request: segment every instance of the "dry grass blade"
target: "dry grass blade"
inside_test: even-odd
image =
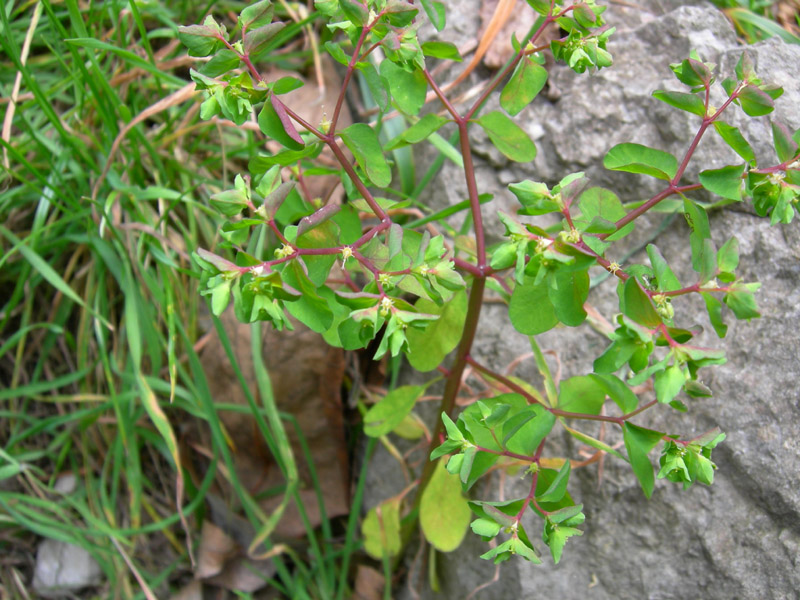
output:
[[[147,600],[159,600],[147,584],[147,583],[120,544],[113,536],[110,539],[138,582]]]
[[[469,75],[478,65],[499,33],[510,17],[516,5],[516,0],[499,0],[498,4],[474,55],[470,62],[462,73],[452,82],[444,86],[443,90],[449,90],[465,80]]]
[[[114,158],[125,136],[137,125],[147,119],[171,107],[182,103],[189,99],[195,92],[195,83],[190,83],[172,94],[158,101],[143,111],[133,119],[130,123],[126,124],[115,139],[105,165],[101,174],[94,186],[92,192],[92,200],[96,200],[100,189],[107,176]]]
[[[22,72],[18,70],[15,80],[11,96],[9,100],[9,105],[4,118],[2,130],[2,138],[5,142],[10,143],[11,128],[19,95],[22,78]],[[36,4],[23,45],[20,58],[21,65],[25,65],[27,61],[33,36],[41,16],[43,6],[40,2]],[[3,163],[5,168],[9,169],[10,165],[7,148],[3,147]]]

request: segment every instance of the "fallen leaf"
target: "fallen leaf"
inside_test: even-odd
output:
[[[381,573],[371,567],[359,565],[356,573],[355,586],[353,600],[381,600],[383,597],[383,591],[385,583],[385,579]]]
[[[272,560],[252,560],[240,555],[231,561],[220,574],[208,579],[207,583],[232,591],[250,593],[254,592],[266,586],[268,582],[275,574],[275,568]]]
[[[197,580],[193,580],[179,590],[179,591],[171,596],[169,600],[203,600],[203,584]]]
[[[227,562],[240,552],[240,546],[218,526],[207,520],[203,523],[200,540],[195,577],[201,579],[212,577],[222,572]]]
[[[535,22],[536,14],[526,7],[522,11],[517,6],[511,18],[507,20],[489,46],[483,58],[483,64],[490,69],[497,69],[503,66],[512,55],[514,51],[511,42],[512,34],[516,34],[517,40],[522,40]],[[478,34],[481,38],[487,29],[491,20],[498,8],[499,0],[483,0],[480,7],[481,27]]]
[[[326,345],[319,335],[297,324],[294,331],[277,332],[268,326],[263,327],[263,350],[279,410],[292,414],[298,423],[311,454],[329,518],[346,514],[349,510],[349,473],[340,395],[345,365],[343,351]],[[218,414],[233,444],[233,453],[238,475],[244,487],[254,496],[284,484],[285,480],[250,414],[225,411]],[[201,353],[201,361],[208,377],[211,394],[217,401],[247,406],[247,401],[238,379],[216,334],[212,333],[209,341]],[[230,309],[221,318],[240,367],[251,390],[257,390],[250,347],[250,325],[238,322]],[[286,428],[298,465],[300,479],[299,494],[312,526],[316,528],[321,522],[320,511],[312,479],[297,433],[290,423],[286,422]],[[305,528],[295,505],[291,503],[278,525],[274,535],[284,538],[302,537],[305,533]],[[279,494],[261,500],[260,505],[267,514],[282,500]],[[221,475],[217,480],[222,489],[231,491]]]

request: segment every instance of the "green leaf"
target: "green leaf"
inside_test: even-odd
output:
[[[216,273],[217,271],[225,273],[240,273],[240,268],[233,263],[223,258],[204,249],[200,248],[193,254],[194,259],[202,269]],[[71,299],[72,297],[70,294],[66,293]],[[0,231],[4,230],[0,225]],[[56,289],[61,289],[58,285]]]
[[[463,480],[465,490],[469,490],[500,458],[500,456],[483,452],[478,452],[472,464],[467,478]]]
[[[512,452],[528,456],[532,456],[542,441],[550,432],[555,422],[555,416],[539,404],[527,407],[508,420],[503,427],[503,444],[505,448]]]
[[[187,47],[188,55],[196,57],[205,57],[224,47],[225,28],[216,23],[213,17],[208,15],[202,25],[194,25],[178,27],[178,36],[182,44]]]
[[[705,106],[701,97],[695,94],[679,92],[674,92],[659,90],[653,93],[654,97],[674,107],[684,111],[692,113],[701,117],[705,117]]]
[[[472,446],[465,449],[463,453],[463,460],[459,469],[459,476],[462,483],[466,484],[471,479],[470,476],[478,450],[476,447]],[[448,462],[448,471],[450,466]]]
[[[742,135],[738,128],[721,121],[715,121],[714,126],[715,130],[726,143],[740,156],[752,165],[756,164],[755,154],[751,146]]]
[[[335,204],[329,204],[317,210],[313,213],[302,218],[298,224],[296,231],[296,238],[299,238],[313,229],[322,225],[337,214],[340,210],[340,206]]]
[[[384,60],[380,65],[380,75],[388,85],[392,98],[400,110],[406,114],[417,115],[424,104],[427,92],[427,81],[422,70],[408,71],[389,60]]]
[[[583,508],[583,504],[578,504],[569,506],[550,513],[547,518],[550,522],[556,524],[568,521],[573,522],[579,520],[581,521],[585,520],[585,515],[581,520],[580,514]],[[574,518],[578,516],[578,519]]]
[[[610,374],[616,371],[629,361],[640,346],[631,340],[624,339],[615,341],[593,362],[593,369],[596,373],[605,374]]]
[[[420,525],[425,538],[438,550],[442,552],[450,552],[456,549],[461,543],[465,535],[471,519],[471,512],[466,499],[462,496],[461,487],[461,482],[458,477],[449,474],[445,467],[445,459],[440,459],[433,474],[421,496],[419,512]]]
[[[587,271],[564,272],[560,270],[552,274],[548,279],[548,296],[559,321],[569,326],[579,326],[586,318],[587,314],[583,307],[588,297],[590,286],[590,279]]]
[[[417,122],[387,144],[386,150],[390,150],[408,144],[415,144],[426,139],[450,120],[434,113],[428,113]]]
[[[554,479],[545,492],[540,495],[537,495],[536,500],[539,502],[559,502],[565,495],[570,474],[571,464],[569,460],[565,460],[563,465]]]
[[[648,244],[646,250],[657,281],[657,290],[661,292],[666,291],[672,291],[681,289],[681,284],[656,246],[652,244]]]
[[[364,416],[364,433],[371,437],[378,437],[388,434],[397,427],[410,412],[418,399],[424,393],[425,387],[420,385],[410,385],[396,388],[388,393],[376,404],[370,408]]]
[[[717,273],[717,264],[716,249],[711,239],[704,239],[702,242],[700,257],[699,283],[702,285],[714,278]]]
[[[444,4],[445,3],[433,0],[421,0],[421,4],[427,16],[437,31],[441,31],[444,29],[446,22],[446,13]]]
[[[227,73],[238,67],[240,62],[240,56],[232,51],[227,49],[223,49],[215,54],[212,59],[200,68],[199,71],[202,75],[213,78]]]
[[[270,84],[272,88],[273,94],[280,95],[289,93],[304,86],[304,82],[296,77],[286,76],[278,79]]]
[[[447,435],[449,440],[456,441],[463,441],[465,440],[464,436],[461,431],[458,427],[447,414],[446,412],[443,412],[441,416]]]
[[[255,175],[263,174],[275,165],[282,166],[286,166],[295,164],[304,158],[314,158],[319,155],[322,149],[322,143],[310,143],[301,150],[286,150],[272,156],[261,154],[251,159],[248,165],[250,172]]]
[[[691,230],[690,241],[692,252],[692,265],[695,271],[699,273],[703,271],[703,262],[708,260],[704,256],[705,240],[711,240],[710,227],[707,214],[704,210],[688,198],[684,198],[684,216]]]
[[[522,508],[523,504],[523,499],[516,500],[494,501],[473,501],[469,502],[469,506],[474,513],[480,517],[495,521],[505,527],[511,527],[516,521],[516,516]]]
[[[494,538],[499,533],[502,528],[501,525],[492,520],[484,518],[479,518],[472,522],[470,526],[474,533],[484,538]]]
[[[648,327],[654,328],[661,324],[662,321],[655,308],[652,301],[635,277],[631,276],[625,283],[623,287],[623,292],[624,306],[623,313],[635,322]]]
[[[458,50],[454,44],[448,42],[436,41],[424,42],[421,46],[424,54],[426,56],[459,62],[463,60]]]
[[[773,144],[775,148],[779,161],[783,163],[791,160],[797,155],[798,149],[798,144],[792,138],[787,128],[782,123],[772,122]]]
[[[518,537],[513,537],[508,541],[512,543],[510,550],[512,554],[518,555],[532,563],[540,565],[541,561],[533,547]]]
[[[327,41],[323,46],[332,58],[344,66],[348,66],[350,62],[350,58],[344,51],[339,44],[335,43],[331,41]]]
[[[518,214],[527,215],[541,215],[556,212],[560,212],[564,207],[562,203],[554,199],[546,184],[539,182],[534,182],[529,180],[525,180],[521,182],[509,185],[509,190],[512,191],[524,208]]]
[[[670,64],[670,67],[679,81],[692,88],[703,87],[711,81],[712,77],[712,73],[704,63],[697,59],[697,55],[695,53],[692,58],[686,59],[679,63]]]
[[[379,75],[377,70],[373,64],[369,62],[363,62],[356,65],[369,89],[369,93],[377,105],[381,113],[387,112],[389,105],[388,87],[385,80]]]
[[[650,148],[639,144],[629,143],[615,145],[604,158],[604,165],[607,169],[647,175],[669,181],[673,179],[677,173],[678,163],[676,158],[667,152]]]
[[[467,309],[467,295],[463,289],[454,294],[452,298],[441,306],[437,306],[433,301],[422,298],[416,302],[415,307],[419,312],[428,314],[439,315],[439,319],[428,324],[426,328],[422,330],[411,327],[406,330],[406,338],[408,342],[408,348],[407,357],[410,363],[417,371],[426,372],[436,369],[450,352],[457,346],[463,333]]]
[[[536,146],[526,133],[507,116],[497,111],[492,111],[481,116],[476,122],[484,129],[492,143],[501,153],[512,161],[521,162],[531,162],[536,156]]]
[[[361,27],[368,23],[369,17],[369,11],[366,6],[357,0],[339,0],[339,6],[347,19],[355,25]]]
[[[240,27],[244,29],[248,29],[261,26],[268,23],[272,20],[274,11],[270,0],[261,0],[250,5],[244,8],[241,12],[238,19]]]
[[[672,365],[666,369],[655,374],[654,379],[654,385],[657,398],[660,403],[668,404],[679,394],[686,381],[686,377],[681,369],[679,365]]]
[[[499,432],[498,427],[514,414],[527,407],[528,404],[524,397],[518,394],[503,394],[492,398],[485,399],[480,402],[492,411],[489,417],[484,418],[477,407],[470,406],[460,414],[459,421],[463,426],[472,442],[487,449],[498,451],[502,449],[493,431]]]
[[[418,13],[419,9],[410,4],[405,0],[389,0],[383,11],[389,24],[395,27],[408,27],[411,23]]]
[[[298,133],[290,119],[282,102],[273,95],[271,95],[264,104],[258,118],[259,129],[268,137],[277,141],[287,148],[297,151],[304,148],[304,142]]]
[[[746,85],[739,93],[737,100],[740,104],[743,110],[748,116],[755,117],[767,115],[773,111],[774,107],[773,99],[764,91],[753,85]]]
[[[384,558],[396,556],[402,548],[400,522],[400,498],[392,498],[369,510],[362,524],[362,534],[364,541],[364,548],[368,554],[377,560]]]
[[[684,389],[687,395],[696,398],[703,398],[712,397],[712,390],[697,380],[690,379],[685,382]]]
[[[211,305],[212,313],[216,316],[220,316],[227,307],[230,299],[231,289],[232,284],[234,283],[233,280],[224,280],[213,288],[211,294]]]
[[[287,284],[301,292],[301,297],[297,300],[286,305],[288,312],[312,330],[318,333],[324,333],[330,328],[333,322],[333,313],[329,306],[327,301],[318,294],[316,285],[309,279],[299,261],[294,260],[282,271],[282,278]]]
[[[739,201],[741,200],[742,175],[744,171],[745,165],[733,165],[720,168],[721,169],[706,170],[699,173],[699,178],[701,183],[705,189],[724,198]]]
[[[553,525],[548,528],[548,522],[545,523],[545,532],[543,536],[545,542],[550,548],[554,563],[558,564],[561,558],[562,552],[568,538],[574,536],[581,536],[583,532],[573,527],[558,525]]]
[[[391,170],[385,159],[375,129],[364,123],[356,123],[343,130],[340,134],[345,144],[351,151],[358,162],[364,169],[370,181],[378,187],[386,187],[390,185],[392,178]]]
[[[597,380],[591,376],[574,376],[562,382],[560,386],[557,407],[564,411],[594,415],[599,414],[605,401],[606,393],[605,386],[599,385]]]
[[[724,296],[723,301],[734,314],[737,319],[743,319],[747,320],[761,317],[753,292],[759,284],[737,284]]]
[[[739,244],[737,238],[734,236],[724,243],[717,253],[717,265],[720,272],[731,273],[736,269],[739,263]]]
[[[565,420],[561,419],[562,427],[571,435],[585,444],[603,451],[622,460],[627,460],[621,453],[611,446],[578,430],[572,428],[565,424]]]
[[[462,448],[462,442],[457,441],[453,440],[447,440],[439,446],[432,451],[430,456],[430,460],[435,460],[445,455],[453,452]]]
[[[548,74],[546,69],[527,56],[522,56],[510,79],[503,89],[500,96],[500,106],[513,117],[522,111],[539,93],[543,88],[547,80]]]
[[[348,245],[352,244],[360,238],[362,234],[362,224],[357,212],[352,203],[341,205],[341,209],[333,216],[333,220],[339,227],[339,243],[343,245]]]
[[[327,248],[335,246],[338,238],[338,228],[334,221],[325,221],[325,222],[295,239],[298,248]],[[323,286],[333,265],[337,259],[336,255],[306,255],[301,258],[307,267],[308,277],[314,285],[318,287]]]
[[[701,296],[703,297],[709,317],[709,319],[716,333],[720,338],[724,338],[727,332],[727,325],[723,322],[721,314],[722,302],[710,293],[705,292],[701,292]]]
[[[523,284],[516,286],[512,294],[509,307],[509,319],[516,330],[526,335],[537,335],[545,332],[556,326],[559,321],[548,295],[548,286],[546,281],[542,281],[539,285],[534,285],[534,279],[526,277]]]
[[[623,425],[623,440],[633,469],[647,498],[651,497],[655,481],[653,466],[648,457],[649,452],[660,442],[664,433],[647,429],[634,425],[626,421]]]
[[[635,410],[638,405],[638,398],[628,386],[619,378],[611,374],[605,374],[601,375],[595,374],[588,376],[592,378],[604,389],[606,393],[619,407],[623,414],[627,414]]]
[[[575,219],[575,226],[583,232],[599,219],[613,223],[625,217],[627,213],[617,195],[611,191],[600,187],[592,187],[581,193],[579,199],[580,217]],[[631,223],[606,238],[610,241],[620,240],[634,230],[635,224]]]
[[[275,22],[266,24],[246,32],[243,45],[244,51],[246,55],[257,55],[265,50],[273,38],[284,29],[285,24],[281,22]]]

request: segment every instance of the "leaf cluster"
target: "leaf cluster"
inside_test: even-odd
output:
[[[317,0],[314,6],[325,22],[325,51],[346,70],[345,84],[332,115],[318,124],[305,122],[282,96],[301,84],[291,77],[265,82],[252,60],[279,42],[283,24],[275,23],[269,1],[245,9],[237,24],[242,38],[234,42],[213,18],[180,31],[192,55],[212,57],[193,77],[205,94],[202,117],[222,116],[238,124],[254,118],[261,132],[281,148],[252,157],[248,175],[236,177],[233,189],[219,191],[208,200],[222,215],[220,255],[200,249],[194,254],[213,313],[219,315],[232,300],[237,317],[246,322],[265,320],[282,329],[297,320],[322,335],[327,343],[353,351],[375,342],[375,358],[403,355],[419,372],[442,371],[448,381],[416,503],[424,537],[441,552],[458,547],[473,511],[472,531],[487,540],[509,536],[482,556],[500,563],[516,554],[534,563],[541,559],[520,521],[530,508],[542,521],[542,537],[556,563],[585,516],[566,489],[573,464],[568,457],[546,455],[547,440],[556,424],[602,456],[609,454],[629,463],[646,496],[652,495],[656,478],[689,484],[713,482],[711,451],[725,436],[718,432],[687,441],[634,423],[640,412],[659,406],[687,413],[691,401],[711,396],[701,370],[725,362],[724,352],[695,344],[699,332],[679,306],[683,296],[700,294],[716,335],[725,337],[724,307],[738,320],[759,317],[755,294],[760,284],[740,279],[738,239],[733,235],[717,246],[705,206],[691,195],[701,189],[719,198],[716,206],[752,199],[757,213],[775,224],[792,222],[800,199],[800,132],[771,124],[778,165],[762,165],[740,131],[722,119],[737,106],[751,118],[769,114],[782,90],[759,79],[745,52],[731,77],[717,83],[716,67],[694,54],[670,67],[683,91],[657,90],[654,98],[697,118],[697,133],[683,158],[636,143],[617,144],[602,161],[607,169],[656,179],[663,187],[653,198],[627,205],[611,190],[592,186],[584,173],[569,173],[555,185],[526,179],[507,186],[520,205],[513,214],[498,213],[505,229],[503,241],[487,247],[481,212],[492,197],[478,193],[468,130],[478,126],[501,154],[511,161],[530,162],[537,154],[536,144],[514,119],[533,102],[547,81],[547,72],[534,44],[546,26],[556,24],[566,33],[549,45],[552,55],[579,73],[612,65],[606,45],[614,30],[602,21],[603,8],[592,1],[569,5],[531,0],[527,4],[541,17],[524,43],[512,39],[515,55],[478,100],[464,112],[454,105],[428,68],[428,62],[462,60],[454,46],[440,42],[420,42],[417,29],[424,14],[438,30],[446,25],[442,4],[429,0],[416,4],[402,0]],[[591,373],[556,382],[533,336],[561,327],[578,327],[590,318],[586,305],[594,274],[602,271],[616,280],[619,311]],[[519,333],[529,337],[544,384],[541,390],[475,362],[470,353],[486,286],[493,288],[508,305],[508,319]],[[414,145],[429,142],[462,167],[470,196],[460,207],[434,213],[394,185],[392,157]],[[670,206],[685,217],[694,281],[681,283],[672,264],[655,244],[647,245],[647,264],[623,264],[615,243],[631,234],[639,217],[676,195]],[[363,412],[364,434],[386,440],[390,434],[422,436],[413,408],[435,377],[426,384],[397,387]],[[405,523],[417,513],[396,496],[369,512],[362,527],[369,555],[386,560],[399,554],[406,539]],[[467,501],[464,495],[493,469],[523,469],[531,493],[513,501]],[[339,128],[338,118],[346,87],[356,77],[381,115],[397,111],[405,126],[394,129],[380,119]],[[699,141],[706,134],[719,136],[740,159],[727,166],[701,171],[697,181],[686,181],[686,168]],[[468,362],[490,382],[490,390],[456,416],[454,406]],[[345,191],[345,201],[336,204],[308,196],[302,182],[316,175],[337,175]],[[625,453],[573,425],[573,421],[604,421],[621,429]],[[470,210],[464,229],[457,231],[445,218],[463,208]],[[430,91],[443,103],[444,113],[423,111]],[[461,143],[458,150],[438,133],[454,125]],[[480,111],[490,93],[498,91],[500,110]],[[719,109],[709,103],[715,85],[727,95]],[[655,398],[644,403],[634,390],[650,384]],[[649,454],[662,443],[660,470],[656,473]],[[411,206],[428,214],[414,222],[405,216]],[[447,369],[448,354],[459,348]]]

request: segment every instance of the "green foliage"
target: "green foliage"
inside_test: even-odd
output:
[[[423,533],[430,544],[438,550],[444,552],[450,552],[458,548],[466,533],[468,527],[471,514],[466,500],[463,496],[458,478],[453,476],[445,467],[445,459],[440,459],[428,485],[422,495],[419,508],[420,514],[420,525]]]
[[[364,540],[364,547],[367,553],[374,558],[379,559],[392,557],[398,554],[402,547],[401,537],[400,518],[401,498],[392,498],[371,509],[367,514],[362,523],[362,533]]]
[[[536,157],[536,148],[534,143],[525,132],[508,117],[497,111],[492,111],[482,116],[476,121],[485,131],[493,145],[504,155],[509,159],[516,162],[530,162]]]
[[[283,149],[251,158],[249,175],[209,199],[225,220],[220,229],[224,256],[199,249],[194,255],[213,314],[220,314],[232,300],[237,317],[249,322],[267,320],[277,327],[292,327],[293,318],[320,333],[328,343],[350,350],[374,348],[374,358],[404,356],[419,373],[441,370],[446,379],[440,413],[413,503],[394,497],[368,513],[362,527],[367,553],[388,563],[409,539],[406,523],[417,517],[426,541],[445,553],[459,547],[473,511],[472,531],[486,540],[504,536],[482,557],[498,563],[517,555],[538,564],[540,554],[520,523],[529,510],[542,522],[542,539],[557,564],[569,538],[580,536],[584,515],[567,490],[574,465],[566,456],[548,456],[548,440],[561,429],[598,451],[628,461],[647,498],[653,495],[656,477],[649,454],[663,443],[659,478],[689,484],[714,480],[710,450],[725,437],[720,432],[687,441],[634,423],[645,409],[689,411],[682,399],[710,396],[700,371],[725,362],[723,352],[693,344],[697,331],[682,324],[693,317],[678,306],[684,295],[701,294],[715,333],[725,336],[724,306],[738,319],[757,318],[756,284],[740,280],[738,241],[732,236],[717,249],[706,209],[690,196],[700,188],[728,203],[753,199],[756,212],[776,223],[789,223],[796,213],[800,188],[799,135],[774,122],[771,130],[779,164],[760,166],[748,140],[721,117],[738,105],[749,116],[769,115],[782,90],[759,79],[745,53],[733,76],[717,84],[714,66],[694,54],[670,67],[684,91],[658,90],[654,98],[698,118],[698,135],[681,161],[670,153],[633,143],[617,144],[602,161],[607,169],[656,178],[663,187],[654,197],[628,206],[612,191],[591,186],[583,173],[566,174],[556,185],[528,180],[508,185],[519,204],[515,214],[499,213],[505,237],[488,245],[482,226],[484,198],[477,189],[469,131],[479,127],[507,160],[525,163],[536,158],[537,146],[514,119],[532,104],[548,79],[534,45],[545,24],[557,24],[566,34],[549,44],[554,57],[578,72],[612,65],[606,45],[614,29],[603,25],[603,8],[591,2],[567,6],[528,0],[540,19],[525,46],[514,41],[515,55],[478,100],[465,110],[457,108],[426,66],[429,59],[461,61],[455,47],[439,42],[420,42],[416,19],[428,18],[439,31],[446,24],[442,4],[428,0],[417,6],[404,0],[318,0],[315,5],[330,34],[322,46],[346,71],[346,82],[361,76],[381,119],[338,127],[344,88],[332,115],[318,124],[306,122],[289,102],[277,98],[298,85],[290,78],[266,82],[249,59],[268,46],[279,32],[265,3],[244,16],[235,42],[212,20],[179,33],[192,54],[212,57],[204,71],[191,73],[205,97],[202,118],[221,115],[239,125],[256,114],[260,132]],[[608,345],[594,360],[593,371],[556,382],[534,338],[530,338],[543,383],[542,389],[495,372],[472,357],[473,339],[487,285],[508,303],[508,318],[516,330],[529,337],[560,327],[578,327],[586,321],[591,274],[602,270],[617,280],[618,308]],[[674,195],[686,220],[694,282],[685,285],[674,274],[681,271],[653,243],[647,246],[648,264],[619,265],[614,259],[615,243],[631,233],[638,218]],[[470,198],[462,204],[433,214],[416,200],[424,184],[392,187],[394,167],[404,174],[398,149],[428,141],[442,153],[429,172],[432,177],[445,155],[462,167]],[[428,383],[395,388],[363,413],[364,434],[383,439],[406,426]],[[467,500],[464,494],[493,469],[521,469],[531,488],[526,497],[509,501]],[[685,183],[686,169],[701,136],[712,129],[742,160],[700,172],[697,182]],[[303,186],[280,182],[289,171],[300,184],[313,171],[337,174],[347,195],[341,206],[307,196]],[[456,416],[456,402],[467,364],[493,386]],[[621,428],[625,454],[572,422],[602,421]],[[445,217],[468,208],[465,227],[456,232]],[[480,112],[487,95],[499,92],[500,111]],[[458,133],[458,150],[437,133],[454,125]],[[381,117],[396,109],[407,127],[384,124]],[[401,212],[412,203],[427,214],[411,222]],[[708,104],[718,85],[727,95],[721,109]],[[442,114],[424,108],[431,92],[446,109]],[[647,402],[634,390],[650,381]],[[324,147],[328,155],[325,166],[318,158]],[[433,221],[441,235],[425,229]]]

